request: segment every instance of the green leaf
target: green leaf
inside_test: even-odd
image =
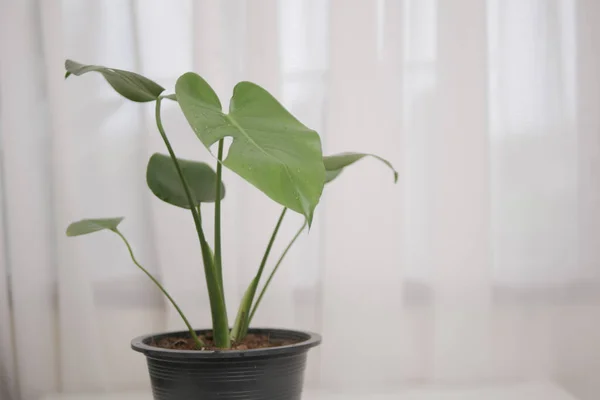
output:
[[[323,163],[320,138],[316,132],[307,128],[295,118],[272,96],[260,86],[247,82],[242,82],[236,85],[230,104],[230,114],[223,114],[219,99],[211,87],[199,76],[193,73],[186,73],[179,78],[176,84],[176,95],[180,106],[186,118],[198,137],[207,148],[222,138],[232,137],[233,141],[223,165],[229,168],[277,202],[304,215],[310,223],[322,192],[325,180],[325,172]]]
[[[325,182],[328,183],[337,178],[344,168],[358,161],[367,156],[373,157],[379,160],[389,167],[393,171],[394,177],[394,183],[396,183],[398,178],[398,173],[394,168],[390,162],[378,156],[372,154],[360,153],[345,152],[334,155],[324,157],[323,159],[326,171],[326,177]]]
[[[189,209],[189,203],[172,159],[167,155],[156,153],[150,158],[147,168],[146,177],[148,186],[153,193],[160,199],[170,204],[183,208]],[[178,159],[181,168],[186,181],[195,200],[199,204],[205,202],[214,202],[216,199],[216,173],[209,165],[205,163],[181,159]],[[225,195],[225,187],[221,182],[221,200]]]
[[[244,338],[249,328],[250,316],[250,311],[255,293],[258,285],[258,281],[256,276],[251,282],[244,294],[240,303],[237,315],[230,334],[232,342],[239,342]]]
[[[101,73],[114,90],[126,98],[136,102],[148,102],[156,100],[165,89],[153,81],[133,72],[93,65],[84,65],[71,60],[66,60],[65,65],[66,73],[64,78],[68,78],[72,74],[78,76],[93,71]]]
[[[108,230],[115,231],[120,223],[124,218],[122,217],[115,218],[95,219],[84,219],[70,224],[66,231],[66,235],[70,237],[83,235],[103,230]]]

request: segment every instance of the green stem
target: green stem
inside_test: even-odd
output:
[[[188,201],[198,235],[199,240],[201,247],[207,287],[209,296],[213,326],[213,336],[217,347],[222,348],[230,348],[229,330],[226,307],[222,291],[215,273],[213,258],[202,228],[201,218],[199,209],[196,208],[197,204],[192,196],[190,189],[177,158],[167,137],[162,123],[160,114],[162,97],[156,99],[155,116],[158,129],[172,159],[181,182]]]
[[[229,327],[223,291],[219,285],[213,261],[214,257],[211,251],[210,247],[206,241],[202,228],[200,228],[201,235],[200,239],[203,259],[205,266],[205,277],[207,285],[211,310],[211,314],[213,322],[213,335],[216,347],[227,349],[231,347],[231,343],[229,337]],[[201,223],[201,217],[200,206],[198,206],[198,216]]]
[[[129,252],[131,258],[134,264],[150,278],[154,284],[158,287],[171,303],[177,311],[187,327],[198,349],[202,349],[205,345],[201,339],[199,338],[186,317],[175,301],[170,295],[167,291],[150,272],[145,269],[137,260],[128,241],[122,233],[117,229],[112,230],[122,239],[126,246]]]
[[[254,305],[250,314],[248,324],[250,324],[253,318],[268,287],[279,267],[285,257],[290,249],[301,234],[304,230],[307,225],[306,219],[303,224],[297,232],[291,241],[285,249],[278,260],[273,270],[269,276],[261,292]]]
[[[221,191],[222,169],[222,164],[224,140],[220,139],[218,145],[218,159],[216,169],[216,197],[215,204],[214,227],[214,241],[215,253],[214,260],[216,273],[222,291],[224,291],[223,281],[222,266],[221,236]]]
[[[172,147],[167,137],[162,123],[160,111],[161,109],[161,96],[156,101],[155,116],[157,127],[171,158],[172,159],[181,182],[190,207],[191,212],[199,235],[200,236],[201,225],[199,215],[196,208],[196,202],[193,198],[188,184],[183,174],[181,167]]]
[[[259,281],[263,271],[270,253],[272,247],[283,220],[287,211],[287,208],[284,208],[281,213],[276,225],[273,231],[270,239],[264,254],[256,276]]]
[[[287,210],[287,208],[284,208],[273,231],[256,275],[251,282],[244,295],[238,311],[237,317],[232,330],[231,336],[232,342],[238,342],[246,335],[249,325],[249,317],[250,311],[258,285],[272,247]]]

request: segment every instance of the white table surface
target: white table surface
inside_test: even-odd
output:
[[[359,393],[345,394],[306,390],[302,400],[578,400],[559,387],[549,382],[531,382],[527,383],[499,386],[484,386],[480,387],[448,388],[439,387],[406,389],[396,391],[392,393]],[[151,394],[146,393],[81,394],[63,394],[46,397],[41,400],[152,400]]]

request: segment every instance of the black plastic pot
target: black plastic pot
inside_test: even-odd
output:
[[[249,333],[268,334],[272,339],[297,340],[296,344],[272,348],[237,351],[200,351],[163,349],[149,345],[165,337],[181,337],[190,336],[187,331],[141,336],[130,342],[133,349],[146,355],[154,398],[158,400],[300,400],[303,386],[303,380],[308,350],[320,344],[322,338],[315,333],[276,329],[251,329]],[[207,331],[197,331],[199,336]]]

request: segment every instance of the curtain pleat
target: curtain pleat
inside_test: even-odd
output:
[[[17,349],[28,349],[16,353],[15,365],[18,376],[18,390],[24,398],[32,398],[58,389],[58,371],[47,366],[58,365],[57,332],[55,265],[53,259],[51,227],[52,222],[50,172],[51,159],[48,147],[51,141],[47,126],[49,114],[43,65],[45,60],[39,49],[42,32],[39,23],[40,14],[36,2],[24,1],[2,5],[2,21],[13,21],[10,25],[2,23],[0,45],[0,74],[1,133],[3,191],[5,256],[7,261],[11,287],[13,343]],[[16,34],[11,31],[11,26],[19,26],[19,40],[13,40]],[[3,326],[12,323],[10,319],[1,321]],[[5,364],[9,369],[13,360],[9,358]],[[15,374],[9,372],[8,377],[15,379]]]

